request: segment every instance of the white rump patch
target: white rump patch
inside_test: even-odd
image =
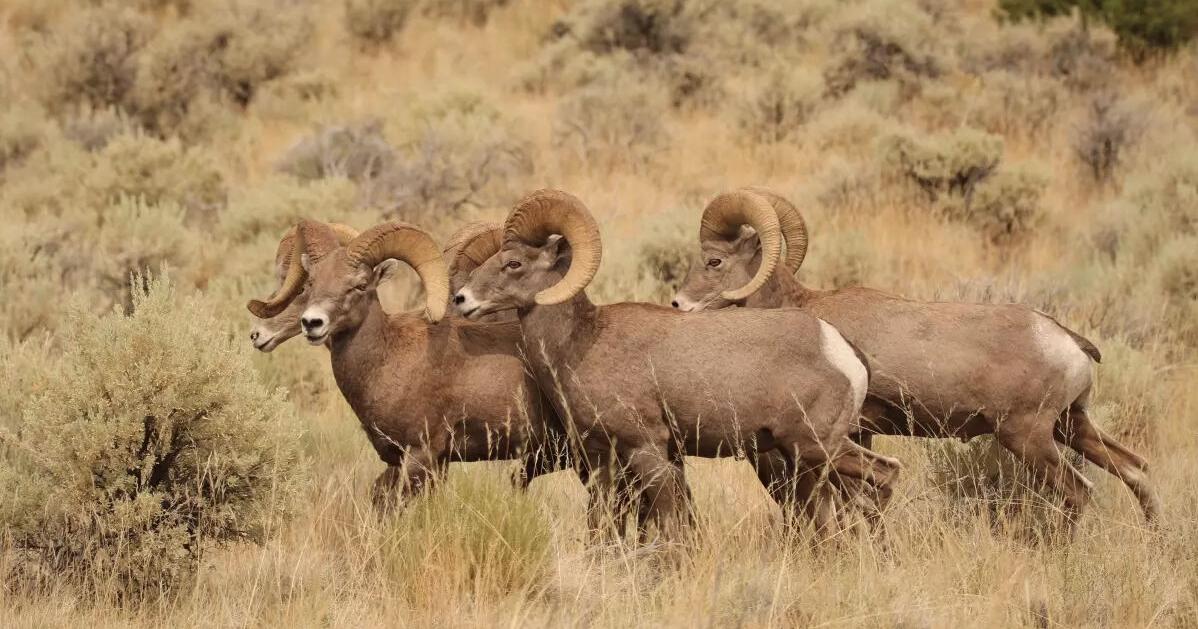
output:
[[[849,380],[853,393],[855,406],[859,409],[863,404],[868,388],[868,371],[851,346],[843,337],[838,330],[824,320],[820,319],[821,339],[821,349],[831,364],[843,373]]]
[[[1060,371],[1066,391],[1064,391],[1071,399],[1075,399],[1091,386],[1092,371],[1090,358],[1070,335],[1055,322],[1044,316],[1037,316],[1034,328],[1034,342],[1041,350],[1046,363]]]

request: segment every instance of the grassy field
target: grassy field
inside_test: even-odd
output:
[[[1198,244],[1198,48],[1132,65],[1103,27],[1066,18],[1035,24],[999,24],[989,1],[549,0],[272,0],[111,2],[10,0],[0,3],[0,417],[1,626],[499,626],[1198,626]],[[270,293],[277,238],[299,217],[341,221],[362,229],[392,217],[417,223],[443,238],[467,220],[497,219],[528,190],[555,186],[581,197],[601,221],[605,261],[589,293],[597,301],[667,301],[697,243],[699,211],[717,193],[749,184],[767,186],[796,201],[813,232],[801,279],[819,288],[863,284],[915,298],[1027,303],[1050,313],[1102,348],[1093,416],[1148,459],[1166,508],[1159,526],[1145,528],[1132,497],[1117,480],[1088,465],[1095,498],[1071,542],[1046,533],[1047,500],[1034,495],[984,438],[967,444],[892,438],[874,442],[907,465],[886,523],[886,546],[851,531],[825,549],[789,533],[745,462],[689,460],[698,526],[680,548],[588,544],[583,487],[570,472],[537,479],[526,494],[510,487],[511,463],[455,465],[446,484],[385,522],[370,510],[369,485],[382,467],[332,380],[325,351],[295,340],[264,356],[249,344],[245,299]],[[62,509],[42,509],[58,483],[86,498],[100,475],[83,465],[88,436],[146,414],[136,404],[89,407],[85,397],[115,366],[121,374],[157,369],[155,403],[190,408],[192,396],[259,410],[228,413],[273,470],[252,502],[256,534],[214,543],[175,581],[146,582],[120,596],[122,551],[84,562],[85,581],[31,569],[22,535],[87,536]],[[130,288],[129,273],[169,274],[175,290]],[[194,373],[212,374],[212,388],[184,386]],[[170,348],[204,355],[195,361],[171,360]]]

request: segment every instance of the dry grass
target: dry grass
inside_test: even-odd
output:
[[[545,36],[576,4],[617,4],[606,0],[488,2],[484,21],[413,10],[389,41],[364,48],[346,31],[345,1],[285,3],[305,25],[303,43],[253,39],[253,49],[271,51],[269,68],[239,68],[228,53],[212,87],[177,117],[155,117],[143,136],[129,130],[145,112],[106,113],[112,132],[79,133],[79,123],[96,115],[35,100],[63,89],[41,70],[49,29],[88,1],[0,3],[0,312],[4,374],[24,369],[30,342],[58,351],[58,301],[70,297],[98,312],[127,301],[121,275],[137,266],[171,264],[176,283],[203,291],[225,325],[213,334],[245,335],[244,299],[269,290],[277,234],[299,213],[365,227],[384,215],[416,218],[442,238],[466,219],[498,218],[522,190],[561,187],[585,200],[600,220],[607,247],[591,294],[600,301],[666,298],[659,268],[695,238],[699,208],[717,192],[749,184],[770,186],[800,204],[814,237],[802,278],[821,287],[857,281],[914,297],[1026,302],[1056,315],[1104,349],[1094,417],[1148,456],[1167,509],[1159,528],[1145,529],[1131,496],[1116,480],[1089,466],[1096,499],[1071,543],[1045,532],[1036,511],[1052,507],[1025,491],[1033,506],[974,500],[935,485],[937,444],[881,438],[879,447],[908,465],[888,520],[889,547],[850,535],[819,551],[783,532],[778,515],[744,462],[693,460],[688,467],[699,522],[693,537],[674,549],[587,545],[583,489],[567,472],[535,481],[527,495],[510,489],[508,463],[456,465],[447,484],[391,521],[379,522],[369,508],[368,485],[381,467],[332,381],[324,351],[293,342],[253,361],[262,383],[285,387],[306,432],[302,441],[309,469],[296,517],[268,542],[208,552],[194,582],[160,597],[119,606],[56,580],[33,586],[8,578],[0,589],[0,626],[325,625],[338,626],[1198,626],[1198,311],[1191,244],[1198,233],[1196,50],[1141,68],[1123,62],[1095,46],[1063,46],[1072,25],[999,27],[985,1],[912,3],[889,25],[861,17],[894,4],[883,0],[799,1],[785,20],[769,16],[792,3],[739,0],[737,18],[674,25],[689,41],[675,57],[621,46],[570,58],[571,76],[527,90],[528,73],[573,49]],[[941,138],[965,126],[1002,137],[1002,168],[1043,179],[1034,221],[1015,238],[993,238],[991,218],[951,215],[884,162],[883,137]],[[372,200],[368,181],[294,179],[276,171],[284,154],[315,129],[351,126],[374,120],[412,181],[470,181],[471,155],[500,138],[530,159],[459,202],[456,182],[428,208],[412,208],[411,196]],[[1101,185],[1075,151],[1075,140],[1093,125],[1091,103],[1113,87],[1137,122],[1137,141],[1125,143]],[[206,12],[163,3],[147,14],[172,38],[196,31]],[[19,391],[0,395],[0,429],[19,430],[19,411],[43,386],[30,378],[11,378]],[[756,76],[785,76],[785,59],[795,60],[797,83],[773,98]],[[679,104],[679,86],[704,79],[719,85]],[[970,211],[1013,212],[998,193]],[[238,0],[220,19],[275,0]],[[563,124],[603,130],[599,136],[562,135]],[[141,93],[124,56],[121,88]],[[9,575],[18,556],[0,552],[0,573]],[[624,102],[611,81],[636,82]],[[816,94],[813,76],[833,81],[835,89]],[[440,154],[428,139],[447,135],[451,149]],[[670,1],[636,0],[635,5],[666,7]],[[231,78],[251,76],[252,92]]]

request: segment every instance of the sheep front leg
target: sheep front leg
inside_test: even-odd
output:
[[[436,482],[444,476],[447,467],[445,457],[436,454],[426,448],[414,448],[408,450],[402,458],[402,463],[398,465],[391,465],[376,478],[372,491],[372,502],[376,510],[381,514],[387,514],[414,495],[434,486]]]

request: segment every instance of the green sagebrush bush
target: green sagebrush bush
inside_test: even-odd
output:
[[[259,384],[240,340],[229,338],[203,297],[179,297],[169,280],[136,276],[133,314],[110,313],[99,317],[74,309],[62,337],[63,354],[38,391],[29,391],[18,430],[5,432],[9,458],[0,474],[0,516],[6,543],[20,561],[16,574],[27,578],[66,577],[111,595],[152,595],[191,576],[204,552],[217,544],[265,540],[291,512],[299,484],[298,435],[288,403]]]
[[[96,155],[95,164],[84,183],[91,199],[112,201],[122,197],[139,197],[152,204],[162,201],[177,203],[185,208],[195,217],[210,216],[226,202],[225,181],[214,154],[200,147],[185,147],[178,139],[162,140],[137,133],[121,135],[113,139]]]
[[[822,79],[818,74],[780,65],[764,75],[755,87],[738,104],[736,120],[745,140],[762,143],[776,143],[795,138],[802,127],[810,120],[819,104],[823,91]]]
[[[1043,218],[1039,202],[1048,180],[1032,166],[999,170],[1003,147],[1002,137],[964,127],[952,131],[927,137],[901,132],[884,137],[878,144],[884,167],[920,189],[935,211],[948,219],[970,224],[994,243],[1006,242],[1028,233]]]

